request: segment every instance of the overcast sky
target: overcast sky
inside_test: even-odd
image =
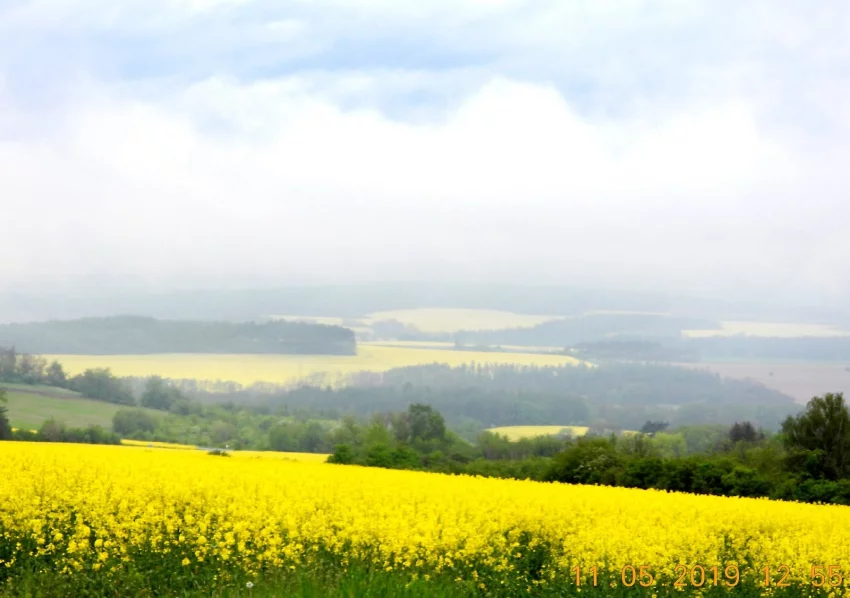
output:
[[[109,279],[148,285],[176,286],[410,279],[464,279],[613,286],[731,297],[783,297],[822,304],[850,300],[850,4],[845,0],[791,1],[485,0],[3,0],[0,11],[0,288]]]

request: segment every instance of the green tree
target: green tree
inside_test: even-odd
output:
[[[653,435],[651,443],[660,456],[667,458],[675,458],[684,457],[687,453],[687,445],[684,436],[680,433],[674,433],[660,432]]]
[[[327,460],[328,463],[343,464],[353,464],[355,460],[355,455],[349,444],[339,444],[336,445],[332,454]]]
[[[140,399],[140,406],[159,410],[168,411],[175,403],[184,402],[186,398],[181,391],[177,388],[168,384],[164,379],[159,376],[152,376],[146,381],[144,389]]]
[[[223,444],[236,438],[237,430],[231,423],[224,421],[216,421],[210,428],[209,434],[213,444]]]
[[[48,442],[62,442],[65,438],[65,425],[66,424],[52,417],[42,423],[39,429],[39,436],[44,440]]]
[[[11,382],[17,382],[17,355],[15,347],[12,347],[8,349],[0,349],[0,380]]]
[[[46,360],[39,356],[26,354],[22,354],[18,360],[17,371],[18,376],[21,381],[27,384],[37,384],[43,381],[44,377],[44,370],[47,365]]]
[[[668,428],[669,424],[668,422],[647,420],[640,430],[641,433],[647,435],[652,436],[658,432],[662,432]]]
[[[284,422],[279,424],[272,426],[268,432],[270,449],[274,451],[285,452],[298,452],[300,443],[300,428],[294,423]]]
[[[844,400],[842,393],[828,393],[821,397],[814,397],[808,403],[805,411],[795,416],[789,416],[781,425],[790,466],[803,470],[813,477],[821,477],[831,480],[837,480],[850,475],[850,414]]]
[[[371,467],[392,468],[394,464],[394,456],[389,446],[384,443],[379,443],[372,446],[367,452],[365,461],[366,465]]]
[[[67,384],[67,376],[62,366],[59,362],[54,360],[46,368],[44,374],[44,382],[50,386],[61,387],[65,387]]]
[[[616,470],[622,459],[617,453],[615,448],[606,438],[580,438],[576,443],[555,456],[544,476],[545,481],[554,481],[583,484],[614,484],[617,472]]]
[[[446,436],[446,429],[444,417],[429,405],[417,403],[409,406],[407,412],[410,429],[410,436],[412,441],[422,440],[427,442],[432,440],[444,441]]]
[[[114,432],[124,437],[128,437],[141,433],[149,433],[155,431],[157,424],[157,420],[147,412],[137,409],[120,409],[113,417],[112,427]]]
[[[70,387],[87,397],[108,402],[127,405],[136,405],[133,395],[120,379],[113,375],[109,368],[94,368],[85,370],[83,374],[73,377],[70,381]]]
[[[0,388],[0,440],[8,440],[12,438],[12,433],[10,424],[8,419],[6,406],[7,402],[6,390],[4,388]]]
[[[756,428],[752,423],[748,421],[742,422],[735,422],[729,432],[729,439],[733,444],[739,442],[756,442],[764,439],[764,434],[758,430]]]

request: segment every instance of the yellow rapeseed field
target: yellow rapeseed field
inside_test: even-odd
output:
[[[167,354],[145,355],[46,355],[49,360],[57,359],[70,374],[78,374],[88,368],[109,367],[117,376],[143,376],[158,375],[169,378],[191,378],[201,380],[227,380],[247,385],[256,382],[289,383],[308,380],[315,376],[323,377],[322,383],[341,383],[346,375],[362,371],[382,372],[393,368],[422,364],[441,363],[455,366],[472,363],[478,363],[553,366],[577,364],[578,360],[567,356],[514,353],[458,351],[435,349],[361,345],[356,356],[313,355],[263,355]]]
[[[512,441],[528,438],[550,435],[559,435],[563,430],[567,430],[574,436],[582,436],[587,433],[589,428],[585,426],[568,426],[546,425],[533,425],[529,426],[507,426],[491,428],[488,431],[508,437]]]
[[[671,585],[680,577],[679,564],[687,572],[702,567],[707,580],[718,574],[719,584],[762,587],[765,565],[774,584],[781,580],[781,565],[790,568],[786,581],[810,589],[814,565],[850,574],[850,508],[692,495],[602,487],[588,487],[387,470],[270,459],[219,458],[200,451],[174,451],[126,447],[0,442],[0,459],[5,474],[0,479],[0,563],[12,574],[19,570],[55,571],[56,575],[119,576],[133,568],[154,567],[158,575],[178,576],[181,569],[198,577],[213,572],[216,580],[238,575],[252,576],[268,569],[313,566],[330,560],[343,564],[368,562],[381,571],[399,571],[410,577],[440,575],[459,580],[475,579],[483,591],[519,581],[521,587],[575,584],[576,566],[583,587],[593,586],[593,567],[600,587],[613,588],[633,583],[634,574],[644,583]],[[685,585],[697,582],[700,576],[684,575]]]
[[[242,450],[229,452],[230,455],[240,459],[270,459],[296,462],[319,463],[324,463],[330,455],[321,453],[278,452],[270,451],[259,451]]]
[[[224,450],[228,455],[243,459],[273,459],[302,462],[307,462],[324,463],[330,455],[319,453],[279,452],[274,451],[228,450]],[[125,446],[153,449],[170,449],[204,451],[209,449],[201,449],[194,445],[179,444],[163,442],[126,439],[122,439],[121,444]]]
[[[121,444],[128,446],[156,448],[172,449],[197,450],[197,446],[193,445],[179,444],[154,441],[149,441],[126,439],[122,439]]]
[[[843,337],[850,336],[850,330],[840,329],[830,325],[822,324],[738,321],[721,321],[721,329],[691,330],[684,330],[682,335],[695,338],[714,337],[722,337],[742,335],[760,337],[780,337],[785,338],[808,337]]]

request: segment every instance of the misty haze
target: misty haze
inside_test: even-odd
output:
[[[273,2],[269,0],[17,0],[0,4],[0,592],[4,596],[489,597],[850,595],[850,412],[842,394],[850,388],[850,37],[850,5],[845,2],[708,1],[472,0]]]

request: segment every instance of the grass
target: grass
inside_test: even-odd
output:
[[[571,583],[547,587],[525,588],[479,587],[471,575],[468,579],[456,580],[445,574],[411,580],[408,576],[358,564],[346,567],[328,566],[319,568],[270,571],[248,584],[243,580],[217,583],[218,587],[203,586],[171,592],[165,595],[189,597],[226,598],[451,598],[535,596],[540,598],[578,596],[634,597],[659,598],[671,596],[717,596],[747,598],[766,595],[763,587],[750,583],[741,583],[731,593],[727,587],[708,585],[698,591],[689,586],[684,590],[674,589],[671,583],[650,588],[621,586],[614,588],[604,582],[594,587],[588,582],[579,589]],[[100,597],[124,595],[157,596],[144,576],[124,574],[108,583],[81,575],[74,577],[62,577],[46,572],[30,574],[8,580],[5,588],[0,584],[0,593],[9,597],[45,598],[55,596],[83,596]],[[770,594],[776,598],[797,597],[801,595],[800,587],[772,588]],[[808,595],[824,595],[808,588],[812,590]]]
[[[63,421],[70,427],[85,427],[89,425],[99,425],[110,430],[114,414],[123,406],[83,398],[71,392],[68,396],[49,396],[32,392],[22,392],[17,390],[7,391],[9,418],[12,427],[23,429],[37,429],[47,418],[54,417]]]
[[[264,459],[308,463],[325,463],[330,454],[316,453],[239,450],[224,450],[227,455],[240,459]],[[153,441],[122,439],[121,444],[129,448],[142,449],[149,451],[164,450],[206,450],[194,445],[179,444]]]
[[[239,459],[273,459],[287,461],[315,463],[325,463],[330,454],[314,453],[284,452],[240,450],[230,452],[231,455]]]
[[[574,436],[581,436],[587,433],[589,428],[585,426],[569,426],[547,425],[541,425],[537,426],[508,426],[491,428],[487,431],[506,436],[513,441],[528,438],[551,435],[557,435],[567,429]]]
[[[263,382],[286,384],[311,381],[324,384],[342,384],[348,375],[362,371],[380,372],[399,367],[437,363],[455,366],[473,363],[508,364],[546,366],[574,365],[582,362],[568,356],[516,353],[457,351],[445,349],[360,345],[357,356],[311,355],[263,355],[176,354],[91,356],[87,355],[50,355],[48,359],[58,359],[69,373],[76,374],[93,367],[109,367],[117,376],[141,376],[158,375],[174,379],[229,380],[244,384]]]
[[[36,385],[12,383],[0,383],[0,387],[7,389],[9,391],[17,391],[26,393],[41,394],[45,394],[49,396],[62,397],[80,397],[79,393],[71,390],[45,385]]]
[[[199,448],[194,445],[181,444],[153,441],[136,440],[126,439],[122,439],[121,444],[125,446],[134,447],[180,450],[196,450]]]

